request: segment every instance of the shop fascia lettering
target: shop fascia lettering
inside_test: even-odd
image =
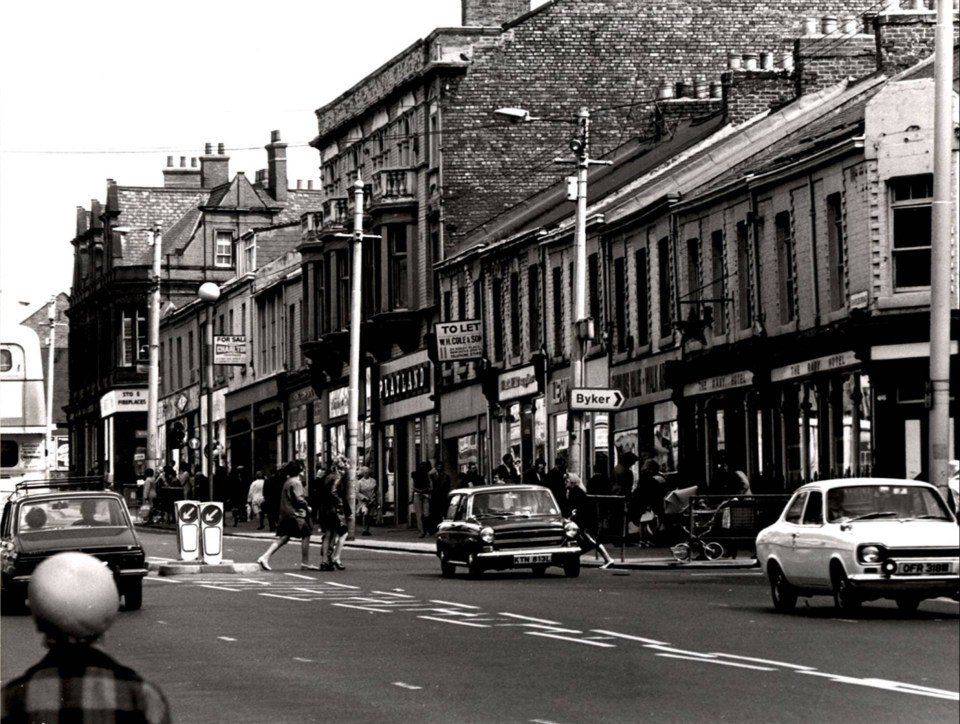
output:
[[[430,390],[430,379],[429,374],[430,364],[426,362],[385,375],[380,379],[379,388],[381,400],[385,403],[419,394],[424,394]]]

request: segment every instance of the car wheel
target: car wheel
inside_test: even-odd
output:
[[[785,575],[776,563],[771,563],[769,566],[769,577],[771,589],[771,595],[775,611],[781,612],[788,612],[794,610],[796,606],[798,596],[796,591],[786,578]]]
[[[899,610],[906,612],[913,612],[917,610],[921,601],[921,599],[914,596],[903,596],[896,598],[896,604]]]
[[[858,610],[861,604],[861,599],[853,588],[846,574],[839,565],[835,565],[832,570],[833,595],[836,608],[842,611],[851,612]]]
[[[124,589],[124,593],[123,597],[125,610],[129,611],[138,610],[142,607],[142,581],[138,581],[135,585],[131,585]]]
[[[540,577],[545,575],[547,566],[543,565],[536,565],[532,567],[532,572],[534,576]]]
[[[449,560],[445,554],[440,557],[441,574],[443,578],[449,578],[454,577],[456,569],[456,565]]]
[[[714,542],[709,542],[704,545],[704,554],[708,560],[716,560],[720,558],[724,555],[724,548],[720,543]]]
[[[575,558],[563,564],[564,573],[566,577],[576,578],[580,575],[581,563],[579,558]]]
[[[472,553],[468,559],[468,571],[471,578],[479,578],[483,573],[483,568],[481,563],[477,559]]]

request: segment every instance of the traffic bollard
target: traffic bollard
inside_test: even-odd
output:
[[[221,562],[222,555],[223,519],[224,518],[223,503],[219,502],[205,502],[200,504],[200,537],[202,549],[203,561],[207,564],[217,564]]]
[[[194,561],[199,559],[199,535],[200,531],[199,520],[199,501],[192,500],[175,501],[175,509],[177,524],[177,542],[181,561]]]

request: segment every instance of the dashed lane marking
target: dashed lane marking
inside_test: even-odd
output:
[[[417,618],[421,619],[470,627],[485,628],[492,628],[487,624],[448,618],[443,618],[431,616],[418,616]]]
[[[406,682],[393,682],[393,685],[402,688],[410,690],[421,690],[423,687],[405,683]]]
[[[378,595],[392,596],[393,597],[410,599],[411,598],[415,598],[414,596],[407,594],[400,593],[394,592],[390,592],[374,590],[370,592]]]
[[[280,599],[289,600],[308,602],[314,599],[309,599],[309,598],[290,596],[268,593],[261,593],[257,595],[260,595],[266,597],[271,597]]]
[[[844,683],[877,688],[900,693],[928,696],[947,700],[960,701],[960,694],[955,692],[882,679],[872,678],[859,678],[814,671],[801,671],[797,673],[826,678],[837,683]]]
[[[711,656],[721,657],[762,664],[767,664],[787,668],[795,669],[801,671],[814,671],[815,667],[806,666],[779,661],[752,657],[740,656],[732,654],[720,653],[712,653]]]
[[[663,642],[653,639],[642,637],[606,630],[602,630],[594,629],[593,632],[607,636],[654,645],[669,645],[665,642]]]
[[[668,653],[658,653],[657,656],[669,658],[693,661],[700,663],[707,663],[761,671],[776,671],[775,668],[719,660],[715,658],[709,658],[705,655],[699,656],[690,656]]]
[[[236,638],[225,636],[218,636],[217,638],[224,641],[231,642],[236,642],[237,640]]]
[[[333,603],[332,606],[375,612],[382,613],[391,613],[394,611],[384,608],[377,608],[369,606],[365,606],[343,603]]]
[[[244,589],[224,587],[226,586],[219,586],[207,584],[201,584],[197,587],[201,587],[214,590],[218,590],[232,592],[239,592]]]
[[[446,606],[450,606],[468,609],[477,610],[480,608],[477,606],[469,605],[455,602],[451,602],[443,600],[432,600],[429,602]]]
[[[514,619],[516,619],[557,626],[558,625],[562,625],[558,622],[539,618],[504,612],[500,612],[499,615]]]
[[[578,638],[540,631],[524,631],[525,634],[530,635],[555,639],[604,648],[615,648],[615,644],[610,644],[583,638]]]
[[[305,663],[312,663],[315,661],[314,660],[306,658],[300,657],[293,657],[293,660]]]

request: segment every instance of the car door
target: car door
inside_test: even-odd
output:
[[[795,583],[805,586],[817,586],[829,581],[829,556],[824,514],[824,496],[820,490],[809,491],[798,528],[794,535],[794,558],[796,570]]]
[[[451,497],[444,522],[444,535],[449,557],[455,560],[463,560],[464,520],[467,496],[460,494]]]
[[[781,568],[789,581],[796,582],[798,574],[798,569],[794,547],[796,535],[801,526],[802,515],[808,494],[805,490],[796,494],[789,504],[783,515],[783,520],[775,528],[770,538],[771,554],[779,560]]]

